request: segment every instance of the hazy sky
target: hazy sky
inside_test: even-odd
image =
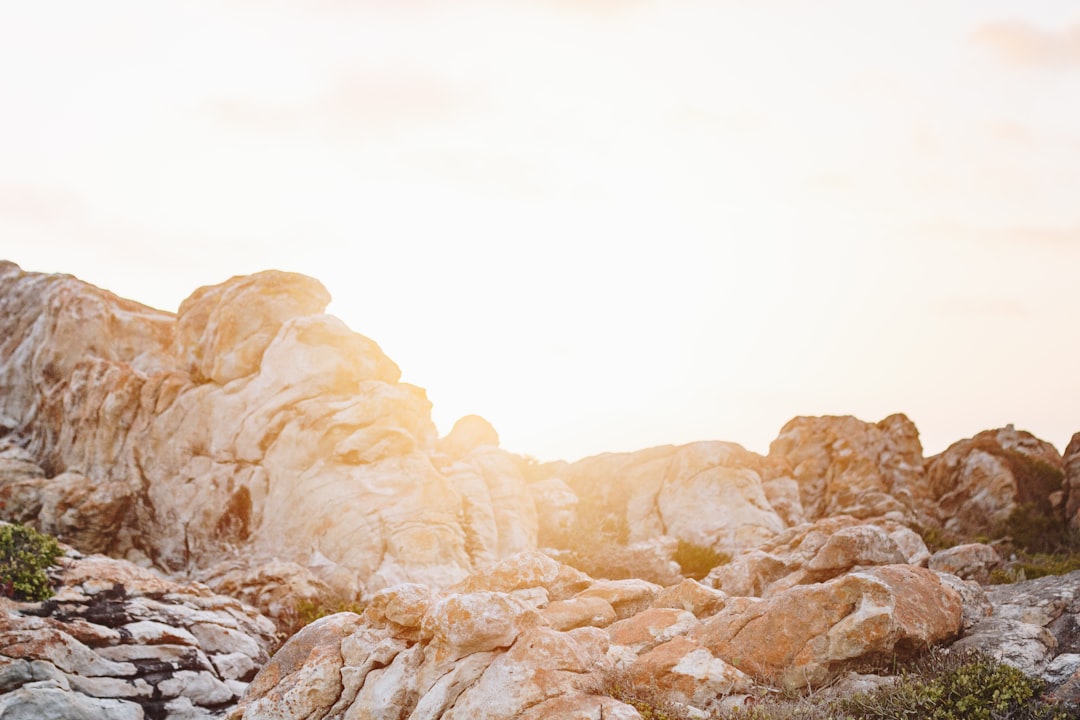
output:
[[[375,340],[401,366],[406,380],[427,388],[441,433],[463,414],[478,413],[495,423],[506,448],[548,459],[703,439],[733,440],[762,453],[785,421],[799,414],[854,414],[870,421],[904,411],[918,424],[928,454],[981,430],[1013,423],[1063,447],[1080,423],[1080,14],[1075,2],[930,1],[668,0],[216,0],[44,1],[0,8],[0,255],[30,270],[71,273],[125,296],[171,311],[197,287],[273,266],[317,276],[335,296],[330,311]]]

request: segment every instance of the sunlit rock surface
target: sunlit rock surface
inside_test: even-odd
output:
[[[567,571],[539,553],[516,555],[448,590],[434,591],[407,585],[380,592],[362,615],[342,614],[318,622],[293,637],[250,686],[250,690],[230,717],[368,717],[377,707],[389,717],[515,719],[532,706],[559,698],[564,712],[584,712],[602,701],[596,696],[614,672],[631,682],[652,683],[665,698],[706,711],[715,710],[724,695],[749,691],[759,681],[796,689],[822,683],[860,661],[907,652],[955,637],[961,626],[961,597],[929,570],[899,565],[872,568],[820,584],[795,588],[768,599],[732,598],[689,581],[666,590],[628,581],[561,580]],[[549,618],[567,618],[567,608],[598,599],[623,613],[581,612],[575,622],[554,627]]]
[[[273,270],[197,290],[174,315],[129,302],[70,277],[24,273],[9,262],[0,269],[0,421],[45,471],[9,475],[1,491],[17,498],[20,515],[91,549],[146,560],[170,572],[208,571],[208,579],[224,575],[216,565],[242,560],[249,568],[270,560],[294,561],[345,596],[410,580],[446,585],[463,578],[473,565],[465,547],[461,491],[431,464],[437,438],[423,390],[398,381],[400,371],[371,340],[350,331],[338,319],[321,313],[330,297],[316,280]],[[516,537],[505,540],[517,550],[536,536],[526,493]],[[100,527],[76,528],[64,509],[96,514]]]
[[[69,553],[50,574],[59,591],[48,601],[24,604],[0,598],[0,716],[54,718],[211,718],[237,702],[256,673],[266,663],[274,643],[274,626],[264,617],[233,599],[211,593],[205,586],[177,583],[121,560]]]

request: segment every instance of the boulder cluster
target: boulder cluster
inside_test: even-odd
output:
[[[30,525],[68,544],[50,578],[57,594],[39,603],[0,598],[0,717],[239,718],[637,718],[639,711],[617,699],[619,685],[648,686],[668,701],[705,713],[737,705],[763,689],[811,691],[936,646],[980,649],[1045,680],[1064,698],[1080,697],[1080,573],[1002,585],[1013,549],[1052,550],[1080,526],[1080,433],[1064,451],[1010,425],[957,442],[937,457],[924,457],[916,426],[900,413],[875,423],[848,417],[797,417],[784,426],[765,456],[727,442],[703,442],[545,464],[501,449],[496,431],[480,417],[466,417],[440,439],[423,390],[400,381],[399,368],[371,341],[324,312],[330,295],[312,278],[272,270],[199,289],[173,314],[138,305],[68,276],[29,273],[0,262],[0,520]]]

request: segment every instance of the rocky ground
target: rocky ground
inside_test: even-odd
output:
[[[71,547],[52,572],[57,595],[37,604],[4,599],[0,646],[0,717],[263,718],[635,718],[639,712],[611,696],[612,678],[647,686],[680,706],[713,713],[767,691],[807,692],[868,676],[933,646],[980,649],[1046,681],[1061,700],[1080,700],[1080,573],[990,585],[1019,578],[1026,554],[1067,550],[1080,523],[1080,433],[1061,456],[1052,445],[1011,427],[986,431],[924,458],[916,426],[902,414],[871,423],[850,417],[795,418],[785,426],[764,457],[724,441],[595,456],[575,463],[542,463],[501,450],[495,429],[478,417],[465,418],[443,439],[436,435],[424,391],[400,382],[398,369],[374,343],[322,312],[330,298],[317,280],[273,270],[197,290],[175,316],[124,300],[67,276],[37,275],[0,262],[0,518],[52,533]],[[332,614],[290,635],[307,621],[340,607],[361,611]]]

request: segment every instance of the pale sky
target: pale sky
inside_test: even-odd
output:
[[[378,343],[402,367],[404,379],[427,389],[441,433],[463,414],[488,417],[510,450],[552,459],[706,439],[729,440],[763,453],[784,423],[795,415],[852,414],[871,421],[902,411],[917,423],[928,455],[983,429],[1014,423],[1063,448],[1080,423],[1080,8],[1075,2],[797,0],[499,0],[129,0],[0,2],[0,255],[29,270],[67,273],[167,311],[200,286],[271,267],[305,273],[322,280],[335,298],[329,310]]]

